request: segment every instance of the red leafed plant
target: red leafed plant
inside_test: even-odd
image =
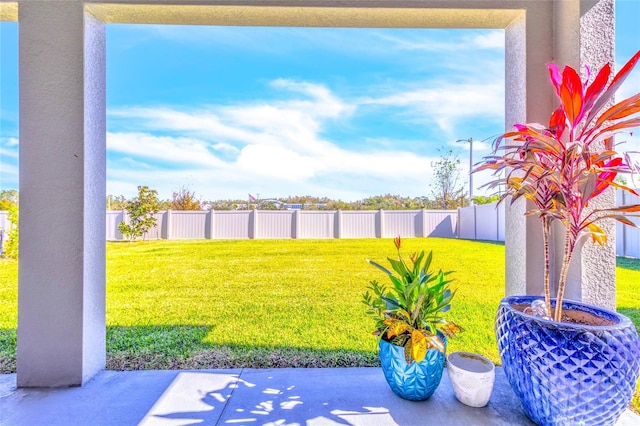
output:
[[[626,217],[639,215],[640,204],[601,209],[588,209],[590,201],[611,186],[638,195],[636,191],[614,180],[619,173],[631,174],[638,171],[629,154],[616,152],[613,136],[617,133],[640,126],[640,92],[611,106],[610,102],[614,94],[640,59],[639,50],[611,80],[611,64],[604,65],[589,85],[588,68],[586,81],[582,81],[575,69],[566,66],[561,73],[555,64],[548,65],[551,80],[560,103],[551,116],[547,127],[536,123],[514,125],[515,129],[496,138],[493,155],[487,157],[474,171],[490,169],[503,176],[489,183],[489,187],[505,186],[501,201],[510,196],[512,203],[521,197],[531,200],[535,207],[528,211],[527,215],[537,214],[542,223],[545,258],[544,273],[545,301],[547,316],[551,317],[550,273],[550,239],[553,221],[560,221],[564,226],[564,247],[561,272],[558,280],[556,306],[553,317],[555,321],[562,321],[562,302],[565,290],[568,270],[575,249],[583,236],[591,236],[593,242],[602,245],[607,241],[606,233],[597,223],[604,219],[614,219],[626,225],[637,226]]]

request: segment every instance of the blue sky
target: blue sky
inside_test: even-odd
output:
[[[438,148],[452,149],[461,156],[463,180],[468,172],[469,147],[455,140],[491,138],[504,129],[504,32],[493,30],[343,29],[107,25],[108,194],[134,196],[138,184],[159,190],[161,198],[170,198],[171,192],[185,185],[205,199],[246,198],[249,192],[262,198],[295,195],[312,195],[351,200],[387,193],[409,196],[430,196],[431,163],[439,158]],[[17,23],[0,22],[0,189],[17,188],[18,134],[17,99]],[[621,64],[640,48],[640,0],[617,0],[616,57]],[[636,71],[619,93],[627,96],[640,89],[640,70]],[[474,161],[489,153],[489,143],[474,143]],[[640,139],[634,135],[626,149],[640,149]],[[473,183],[481,184],[487,177],[476,176]]]

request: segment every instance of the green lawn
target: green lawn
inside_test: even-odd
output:
[[[371,278],[385,283],[386,275],[364,262],[367,257],[384,263],[387,256],[396,256],[392,239],[337,240],[159,241],[128,243],[108,243],[107,248],[107,321],[108,369],[174,368],[210,368],[240,366],[256,367],[377,365],[376,337],[372,336],[373,322],[366,316],[361,297]],[[425,249],[434,251],[434,266],[455,271],[457,293],[448,316],[465,328],[465,332],[450,340],[448,351],[465,350],[479,353],[499,362],[493,327],[495,310],[504,292],[504,246],[500,244],[449,239],[403,239],[403,253]],[[15,331],[17,320],[17,263],[0,260],[0,373],[15,370]],[[640,260],[619,259],[617,284],[619,309],[640,325],[640,296],[636,283],[640,281]]]

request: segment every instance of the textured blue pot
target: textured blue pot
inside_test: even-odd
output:
[[[420,363],[414,362],[408,365],[404,356],[404,348],[379,339],[379,355],[382,368],[387,382],[395,394],[407,400],[418,401],[426,400],[434,393],[441,380],[446,355],[434,349],[429,349],[425,357]],[[439,334],[444,343],[446,349],[446,338]]]
[[[590,305],[568,301],[563,302],[563,309],[589,313],[610,321],[613,325],[594,326],[554,322],[520,312],[514,305],[528,304],[541,297],[527,296],[515,296],[503,299],[496,314],[496,337],[504,371],[514,391],[519,398],[527,415],[539,425],[611,425],[615,423],[631,400],[636,384],[640,368],[640,342],[634,325],[628,318],[618,313]]]

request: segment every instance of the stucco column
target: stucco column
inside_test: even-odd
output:
[[[561,66],[568,65],[583,70],[586,64],[593,70],[602,67],[606,62],[614,60],[614,25],[613,0],[562,0],[564,1],[530,3],[526,15],[513,22],[506,30],[506,124],[508,130],[515,122],[537,122],[546,124],[551,113],[558,103],[549,80],[546,66],[547,62],[554,62]],[[536,217],[525,218],[523,214],[529,207],[522,201],[506,207],[506,294],[543,294],[543,260],[541,229],[539,221]],[[615,224],[606,224],[605,228],[610,236],[608,244],[603,248],[587,243],[574,257],[567,284],[566,297],[615,309]],[[560,236],[555,242],[557,247],[552,260],[552,283],[559,272],[561,265],[562,232],[558,232]],[[597,206],[614,205],[613,193],[607,193],[597,199]]]
[[[82,1],[22,1],[19,6],[20,196],[20,243],[17,351],[17,383],[19,387],[39,387],[70,386],[83,384],[105,365],[105,195],[106,191],[105,46],[104,25],[85,13]]]
[[[580,289],[580,294],[575,296],[571,294],[567,297],[579,298],[585,302],[598,305],[615,310],[616,304],[616,226],[613,220],[600,223],[608,236],[607,244],[603,247],[586,242],[576,262],[581,267],[574,279],[574,288]],[[600,0],[595,6],[586,10],[588,3],[583,1],[580,20],[580,64],[583,75],[585,66],[593,70],[599,69],[608,62],[615,63],[615,27],[614,0]],[[615,207],[615,191],[611,188],[590,203],[592,208]]]

